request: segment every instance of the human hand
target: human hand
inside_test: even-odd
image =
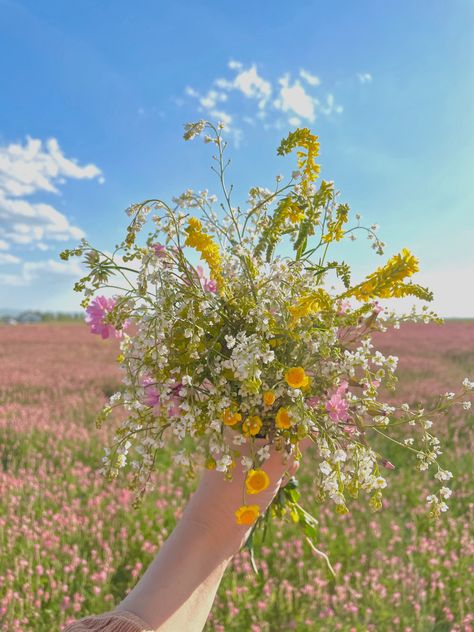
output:
[[[205,470],[202,474],[199,484],[196,490],[187,506],[182,519],[203,526],[216,539],[216,543],[227,544],[231,555],[239,550],[246,540],[253,525],[237,524],[235,513],[238,508],[243,505],[259,505],[260,515],[263,515],[284,482],[296,473],[300,463],[294,458],[294,454],[289,454],[282,450],[278,451],[274,445],[270,445],[270,456],[260,467],[268,475],[270,482],[268,487],[257,494],[249,495],[246,491],[245,482],[247,475],[242,466],[241,458],[251,454],[251,446],[247,443],[237,448],[240,454],[236,459],[235,466],[232,470],[232,480],[226,480],[223,473],[215,470]],[[269,444],[268,439],[254,438],[252,447],[254,451]],[[226,429],[227,437],[231,439],[231,430]]]

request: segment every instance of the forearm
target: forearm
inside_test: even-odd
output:
[[[224,572],[232,557],[243,545],[250,531],[249,526],[236,523],[235,510],[242,504],[245,475],[239,462],[235,467],[232,483],[225,481],[221,473],[214,471],[204,471],[200,484],[187,505],[183,515],[176,527],[136,586],[116,609],[127,610],[139,616],[158,632],[202,632]],[[289,469],[281,454],[274,453],[265,465],[272,484],[266,490],[258,494],[258,503],[263,514],[280,485],[283,474]]]
[[[201,632],[211,609],[219,585],[225,570],[232,557],[239,549],[245,539],[248,527],[236,525],[231,503],[226,517],[224,508],[212,506],[209,501],[203,502],[199,488],[187,506],[183,516],[172,533],[135,587],[117,608],[130,611],[142,618],[155,630],[162,632],[180,631]],[[220,473],[214,473],[210,476],[221,477]],[[231,485],[224,483],[231,490]]]

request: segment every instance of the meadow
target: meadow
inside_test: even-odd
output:
[[[174,525],[195,482],[169,466],[156,474],[157,488],[137,511],[131,508],[132,497],[123,479],[107,484],[97,472],[110,428],[95,429],[94,417],[102,402],[119,387],[120,375],[114,363],[118,345],[91,335],[83,324],[52,324],[0,326],[0,628],[6,632],[50,632],[82,615],[110,610],[133,585]],[[237,555],[225,576],[205,631],[210,632],[274,632],[311,630],[327,632],[469,632],[474,629],[473,598],[474,552],[474,496],[472,492],[472,415],[461,412],[434,421],[445,446],[442,462],[454,472],[453,497],[448,500],[450,511],[436,524],[426,518],[424,499],[429,491],[429,477],[415,472],[413,458],[395,444],[385,445],[384,454],[397,468],[387,474],[389,485],[382,513],[371,514],[365,504],[353,504],[351,514],[339,517],[331,508],[318,505],[311,483],[311,463],[302,468],[300,480],[306,502],[319,518],[319,547],[328,553],[338,574],[335,581],[291,526],[274,522],[256,557],[261,573],[254,575],[246,550]],[[432,399],[436,394],[458,389],[464,377],[474,378],[474,321],[451,321],[444,325],[408,325],[381,336],[377,343],[383,351],[400,356],[400,382],[397,400],[412,402]],[[166,454],[162,457],[164,466],[170,463]]]

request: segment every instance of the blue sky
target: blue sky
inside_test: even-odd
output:
[[[210,148],[200,142],[186,143],[182,140],[182,123],[200,118],[224,118],[230,121],[232,176],[240,203],[251,185],[272,186],[276,174],[292,171],[292,163],[276,156],[277,143],[296,125],[308,126],[320,136],[323,177],[335,180],[344,200],[370,224],[378,222],[382,239],[387,242],[387,256],[408,245],[421,259],[422,268],[417,280],[430,284],[436,295],[434,306],[444,316],[474,316],[474,204],[473,151],[474,129],[474,4],[469,0],[425,0],[384,3],[373,1],[254,2],[126,1],[0,0],[0,308],[76,309],[80,299],[70,290],[78,269],[59,262],[58,251],[77,242],[80,235],[108,250],[120,239],[127,222],[122,209],[151,195],[169,199],[188,188],[218,190],[210,167]],[[364,243],[355,242],[344,254],[360,276],[382,262]]]

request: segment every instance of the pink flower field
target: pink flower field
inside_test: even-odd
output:
[[[6,632],[49,632],[82,615],[110,610],[130,589],[174,525],[195,482],[167,466],[156,473],[156,489],[136,511],[125,479],[109,484],[97,473],[113,420],[97,431],[94,419],[105,398],[120,387],[120,375],[114,361],[118,351],[117,341],[90,335],[86,325],[68,324],[0,326],[0,628]],[[335,581],[291,526],[273,520],[265,542],[257,547],[258,575],[254,574],[246,550],[236,557],[221,586],[206,628],[208,632],[275,632],[293,630],[360,632],[468,632],[474,629],[473,599],[474,551],[474,496],[472,492],[472,416],[462,411],[433,421],[446,447],[441,461],[454,472],[453,495],[449,500],[450,510],[438,523],[431,523],[424,512],[425,499],[430,489],[429,476],[415,471],[416,460],[394,443],[381,447],[386,458],[396,469],[386,473],[389,483],[383,512],[371,515],[364,504],[353,503],[350,515],[338,516],[331,508],[318,504],[318,490],[311,487],[311,463],[304,464],[300,478],[308,506],[319,519],[319,547],[327,552],[338,574]],[[376,340],[383,351],[400,357],[400,384],[396,400],[412,402],[429,400],[441,392],[458,390],[463,377],[474,378],[474,321],[453,321],[443,325],[407,325]],[[165,453],[161,464],[171,463]]]

